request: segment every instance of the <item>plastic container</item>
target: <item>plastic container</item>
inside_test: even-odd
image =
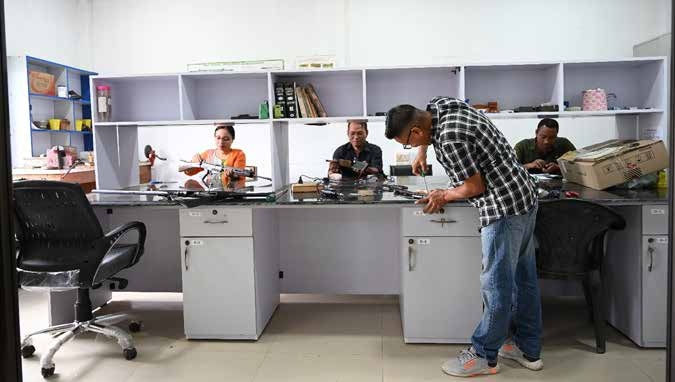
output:
[[[582,111],[604,111],[608,109],[607,100],[607,95],[604,89],[599,88],[595,89],[589,89],[582,92],[583,103],[582,104]]]
[[[49,124],[50,130],[60,130],[61,128],[61,119],[49,119]]]
[[[96,86],[97,102],[97,121],[102,122],[107,122],[111,121],[111,103],[110,86],[104,85]]]

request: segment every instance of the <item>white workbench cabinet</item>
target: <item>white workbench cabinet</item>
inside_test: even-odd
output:
[[[180,210],[181,256],[184,321],[185,334],[188,339],[258,339],[279,302],[279,260],[275,245],[278,241],[278,228],[276,222],[276,213],[274,209],[255,209],[248,207],[227,207],[213,206]]]
[[[403,237],[401,243],[401,260],[402,284],[400,302],[404,341],[408,343],[468,343],[472,334],[482,315],[482,303],[479,277],[481,270],[481,243],[476,226],[478,222],[476,210],[469,207],[449,207],[443,213],[430,215],[422,214],[420,208],[402,208]],[[414,235],[425,231],[427,235]]]
[[[646,205],[616,207],[617,211],[626,219],[627,225],[623,231],[610,231],[607,240],[607,248],[602,271],[608,322],[641,347],[665,347],[667,334],[668,256],[668,240],[667,229],[668,209],[666,205]]]
[[[256,333],[253,254],[253,237],[207,237],[203,238],[185,237],[181,239],[184,321],[185,331],[187,338],[215,338],[248,339],[255,338]]]

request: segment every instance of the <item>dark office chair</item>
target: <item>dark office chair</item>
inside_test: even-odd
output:
[[[54,181],[26,181],[14,183],[14,196],[17,243],[17,267],[21,287],[40,287],[64,289],[77,289],[77,300],[75,304],[75,322],[46,328],[26,336],[20,346],[23,358],[31,357],[35,351],[31,338],[38,334],[49,333],[56,335],[54,343],[41,358],[41,372],[45,378],[54,374],[55,366],[52,359],[61,346],[79,334],[88,331],[99,333],[111,338],[115,338],[122,348],[125,358],[129,360],[135,358],[137,353],[131,335],[112,324],[128,318],[125,314],[113,314],[97,317],[93,316],[89,290],[100,286],[106,280],[117,282],[119,288],[125,288],[127,281],[113,276],[122,270],[136,264],[143,253],[146,234],[145,224],[138,222],[131,222],[119,227],[104,235],[96,216],[80,185]],[[118,240],[131,230],[139,232],[136,244],[117,244]],[[140,330],[140,323],[131,323],[130,330],[135,331]]]
[[[537,258],[538,276],[542,278],[564,280],[578,280],[582,281],[585,296],[591,312],[595,328],[596,348],[597,353],[605,353],[605,321],[601,275],[601,268],[604,255],[604,242],[607,231],[611,229],[621,230],[626,226],[623,217],[608,207],[592,202],[575,199],[562,199],[540,202],[535,230],[535,235],[538,241]]]

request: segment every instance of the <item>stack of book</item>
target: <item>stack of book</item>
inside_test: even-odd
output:
[[[275,118],[310,118],[327,117],[327,113],[314,88],[311,84],[303,85],[295,83],[275,83],[275,103],[280,107],[276,107]]]

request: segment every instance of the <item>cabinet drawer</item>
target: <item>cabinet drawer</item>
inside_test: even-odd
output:
[[[668,228],[668,209],[667,205],[645,205],[642,209],[642,234],[668,234],[667,230]]]
[[[235,208],[212,207],[206,208],[180,209],[180,236],[208,237],[224,237],[228,236],[239,237],[248,237],[252,236],[252,212],[251,208]]]
[[[472,207],[446,207],[441,212],[433,214],[424,214],[421,207],[413,208],[402,208],[402,236],[479,236],[480,234],[478,230],[479,222],[477,209]]]

